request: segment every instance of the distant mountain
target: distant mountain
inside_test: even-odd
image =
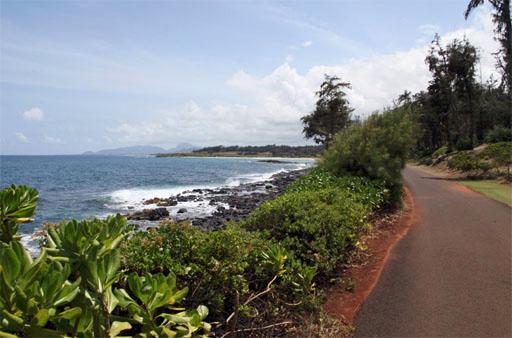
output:
[[[82,155],[94,155],[117,156],[123,156],[146,155],[162,153],[168,153],[189,152],[194,150],[198,148],[198,147],[188,143],[179,143],[176,147],[169,149],[165,149],[161,147],[155,146],[134,146],[109,149],[100,150],[95,152],[91,151],[84,152]]]
[[[82,155],[95,155],[116,156],[123,156],[144,155],[155,154],[160,153],[167,152],[167,150],[163,148],[155,146],[131,146],[129,147],[125,147],[112,149],[108,149],[100,150],[95,152],[91,151],[84,152]]]

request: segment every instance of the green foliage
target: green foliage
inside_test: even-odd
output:
[[[389,197],[389,191],[381,182],[373,181],[363,177],[355,176],[335,176],[323,168],[317,167],[310,170],[307,175],[301,177],[287,187],[287,192],[318,191],[324,189],[337,189],[352,193],[352,197],[357,201],[369,206],[373,210],[377,209],[384,205]]]
[[[274,157],[317,157],[324,149],[324,147],[320,145],[312,146],[297,146],[277,145],[256,146],[221,146],[223,145],[200,148],[192,151],[192,154],[196,155],[207,154],[212,155],[226,153],[236,153],[243,156],[248,156],[257,155],[263,153],[267,153]],[[174,156],[172,154],[159,154],[158,157]]]
[[[507,172],[507,176],[510,176],[510,167],[512,164],[512,142],[498,142],[500,143],[490,144],[480,153],[480,157],[485,160],[489,161],[492,167],[499,171],[501,167],[506,167]]]
[[[332,275],[336,267],[345,258],[349,248],[354,244],[358,237],[358,233],[366,224],[369,207],[355,201],[353,193],[332,188],[317,191],[311,190],[287,193],[274,200],[265,203],[256,210],[241,224],[248,229],[262,231],[272,238],[276,240],[302,262],[309,266],[317,266],[319,274],[326,276]]]
[[[350,115],[353,110],[350,106],[344,90],[351,88],[350,83],[346,82],[342,82],[339,78],[326,75],[325,80],[321,85],[320,89],[316,94],[318,97],[315,110],[311,113],[301,118],[304,125],[304,132],[306,138],[313,138],[316,143],[320,143],[328,147],[333,139],[336,133],[346,127],[350,120]]]
[[[321,160],[321,166],[336,175],[341,176],[348,174],[365,177],[382,182],[390,191],[389,204],[396,205],[401,204],[402,188],[401,170],[405,165],[407,156],[412,143],[412,123],[410,117],[410,108],[407,104],[387,111],[381,114],[373,114],[365,121],[353,125],[337,134],[335,141],[332,145],[324,154]]]
[[[259,287],[270,278],[273,271],[269,271],[262,266],[263,253],[272,245],[272,241],[264,240],[260,234],[247,231],[234,224],[222,230],[207,232],[184,224],[172,223],[162,223],[158,229],[146,233],[140,232],[136,234],[122,246],[124,265],[127,269],[141,273],[158,271],[175,273],[180,284],[195,285],[192,296],[187,302],[187,306],[207,305],[214,318],[221,318],[223,314],[230,312],[233,306],[232,302],[237,291],[242,297],[249,293],[250,289]]]
[[[491,144],[479,153],[468,151],[458,153],[449,160],[447,164],[450,169],[458,170],[464,172],[487,173],[490,169],[494,168],[499,175],[501,167],[506,167],[506,175],[510,177],[510,167],[512,164],[512,142],[498,142],[500,143]]]
[[[487,163],[480,161],[478,157],[471,152],[466,151],[464,152],[459,152],[449,160],[448,160],[447,164],[450,169],[452,169],[467,172],[473,171],[486,172],[491,168]]]
[[[441,156],[446,155],[449,151],[448,147],[445,145],[439,148],[432,154],[431,158],[434,159],[435,159]]]
[[[135,301],[123,288],[123,273],[120,269],[120,241],[129,234],[126,220],[118,215],[104,220],[77,221],[62,222],[57,227],[49,227],[46,245],[35,262],[17,240],[0,244],[0,336],[13,334],[31,337],[62,337],[67,336],[90,337],[114,337],[126,330],[141,337],[158,336],[190,336],[200,330],[207,332],[211,327],[202,321],[208,313],[207,308],[200,306],[196,310],[175,309],[169,308],[182,300],[188,288],[177,290],[174,276],[153,275],[148,274],[142,277],[131,274],[128,278],[129,291],[135,295]],[[17,222],[33,215],[37,198],[37,191],[26,187],[13,186],[0,191],[2,202],[2,220]]]
[[[485,142],[488,143],[508,142],[512,141],[512,129],[510,128],[500,126],[496,126],[491,130],[488,131],[485,136]]]
[[[13,185],[0,191],[0,241],[4,243],[9,243],[13,240],[20,240],[16,235],[19,223],[23,223],[31,221],[31,217],[34,215],[39,195],[38,194],[37,190],[24,186],[19,186]]]
[[[167,277],[160,273],[155,275],[147,273],[140,277],[136,273],[132,273],[127,277],[129,290],[134,295],[133,299],[124,289],[119,289],[115,291],[116,296],[119,301],[120,306],[128,310],[132,320],[141,326],[141,335],[149,337],[153,336],[164,337],[188,337],[201,328],[207,332],[211,329],[211,326],[203,321],[208,314],[208,309],[204,306],[200,306],[196,309],[192,310],[182,311],[173,307],[178,302],[182,301],[188,292],[188,288],[178,290],[176,286],[176,277],[171,272]]]
[[[78,294],[80,280],[71,283],[68,279],[71,270],[69,266],[47,261],[45,252],[34,262],[19,242],[13,241],[9,245],[1,246],[0,252],[0,329],[9,332],[17,332],[29,337],[42,336],[62,336],[65,332],[63,322],[77,319],[81,314],[81,309],[71,304]]]

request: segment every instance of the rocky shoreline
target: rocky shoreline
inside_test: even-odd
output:
[[[241,220],[261,204],[266,201],[273,199],[282,194],[289,184],[306,173],[307,169],[302,169],[275,174],[268,180],[244,184],[233,187],[222,187],[214,189],[195,189],[165,198],[154,198],[142,201],[147,208],[127,214],[126,216],[130,222],[145,228],[155,226],[157,222],[164,220],[191,221],[193,225],[206,230],[212,230],[222,228],[226,222]]]

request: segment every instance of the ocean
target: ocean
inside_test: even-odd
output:
[[[177,157],[159,158],[151,156],[146,157],[116,156],[72,156],[0,156],[0,189],[14,183],[28,185],[39,190],[40,196],[34,222],[21,225],[20,229],[24,244],[32,249],[38,245],[30,236],[46,222],[59,222],[60,220],[105,217],[112,214],[144,209],[143,200],[155,197],[165,198],[187,190],[202,188],[213,188],[251,183],[268,179],[275,173],[305,168],[311,165],[315,161],[306,159],[279,159],[280,163],[268,163],[256,158],[231,158]],[[201,214],[209,211],[199,208],[194,211]]]

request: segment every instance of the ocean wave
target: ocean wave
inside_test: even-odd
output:
[[[225,186],[231,187],[235,187],[243,184],[254,183],[269,180],[273,175],[289,171],[295,169],[288,169],[282,168],[275,171],[263,173],[253,173],[240,175],[228,178],[225,182]]]
[[[107,194],[107,201],[105,205],[108,209],[121,210],[126,210],[130,209],[139,210],[143,208],[157,207],[153,205],[144,205],[143,201],[157,197],[160,198],[167,198],[190,191],[194,189],[212,189],[226,187],[235,187],[244,184],[255,183],[271,179],[273,175],[294,170],[304,169],[311,164],[303,162],[298,162],[293,168],[281,168],[267,172],[259,173],[251,173],[238,175],[227,178],[222,184],[177,186],[162,188],[151,187],[139,188],[132,188],[116,190]]]
[[[150,199],[155,197],[162,198],[166,198],[194,189],[205,188],[205,186],[173,186],[175,187],[161,188],[156,188],[152,187],[142,188],[122,189],[114,191],[108,194],[109,202],[104,205],[111,209],[125,209],[130,206],[134,207],[142,205],[144,200]]]

